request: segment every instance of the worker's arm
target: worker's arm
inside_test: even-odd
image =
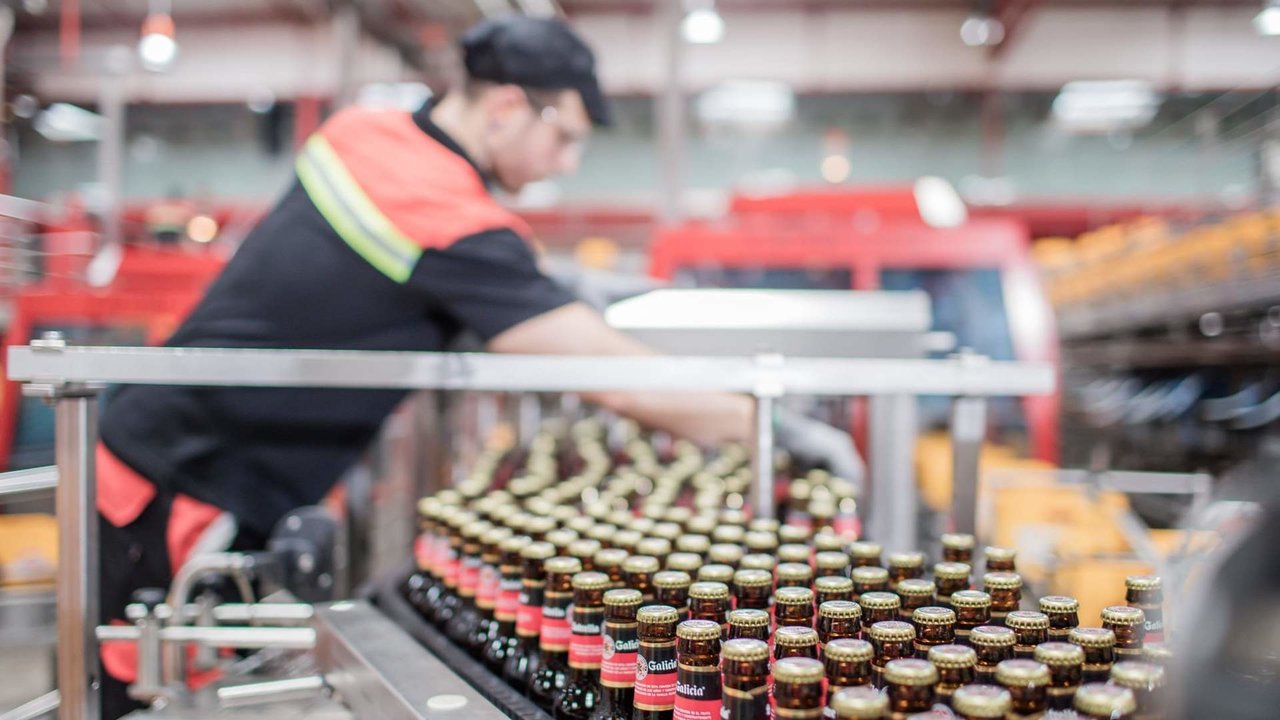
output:
[[[747,440],[751,428],[752,406],[746,397],[722,393],[668,393],[615,391],[583,393],[585,399],[645,424],[703,444],[714,444],[731,440]],[[487,347],[494,352],[522,354],[605,355],[652,355],[654,350],[607,325],[597,312],[580,302],[574,302],[528,319],[491,338]]]

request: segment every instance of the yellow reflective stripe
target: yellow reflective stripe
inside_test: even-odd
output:
[[[317,135],[309,139],[297,161],[297,172],[305,190],[322,214],[348,245],[381,272],[400,283],[407,281],[423,250],[410,240],[379,210],[351,176],[326,140]]]

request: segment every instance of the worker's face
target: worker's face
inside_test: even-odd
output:
[[[591,130],[591,123],[578,93],[571,90],[530,95],[520,88],[506,86],[500,89],[507,92],[504,102],[497,105],[488,138],[490,163],[494,179],[506,191],[515,193],[527,184],[555,176],[571,174],[577,171],[585,142]]]

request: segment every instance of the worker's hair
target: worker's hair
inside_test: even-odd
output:
[[[463,81],[462,92],[465,98],[470,101],[476,100],[487,90],[501,86],[500,84],[492,81],[468,77]],[[531,88],[521,86],[525,93],[539,106],[555,106],[559,98],[560,89]]]

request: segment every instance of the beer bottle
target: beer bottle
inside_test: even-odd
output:
[[[776,536],[781,526],[781,522],[773,518],[753,518],[747,524],[747,530],[754,532],[765,533]]]
[[[722,717],[726,720],[768,720],[770,713],[768,692],[770,655],[767,643],[761,640],[749,638],[738,638],[726,641],[722,646],[723,682],[723,708]]]
[[[915,609],[910,620],[916,631],[914,646],[917,659],[928,659],[931,647],[953,644],[955,637],[955,613],[951,609],[938,606],[926,606]]]
[[[881,566],[882,547],[877,543],[866,541],[856,541],[850,544],[848,551],[852,567],[877,567]]]
[[[627,529],[617,531],[614,536],[611,544],[616,548],[624,550],[630,555],[636,554],[636,545],[645,537],[639,532]]]
[[[942,555],[945,562],[956,563],[961,563],[972,566],[972,558],[975,545],[975,539],[973,535],[965,533],[946,533],[941,536]]]
[[[973,649],[966,646],[950,644],[931,647],[926,658],[939,670],[939,681],[936,689],[938,701],[947,706],[954,708],[952,700],[956,690],[961,687],[975,682],[977,657]]]
[[[741,569],[735,572],[733,579],[733,586],[737,609],[758,609],[767,611],[771,608],[773,579],[771,573],[764,570],[754,569]]]
[[[681,622],[689,618],[689,591],[692,583],[689,574],[682,571],[669,570],[656,573],[653,577],[653,583],[655,590],[655,604],[667,605],[676,609],[680,616]]]
[[[936,588],[932,582],[918,578],[907,578],[897,583],[895,591],[902,601],[898,611],[899,619],[905,621],[911,621],[915,610],[922,607],[935,605]]]
[[[933,706],[936,699],[935,687],[939,679],[938,669],[926,660],[912,659],[894,659],[885,665],[883,674],[892,713],[895,719],[914,713],[928,712]]]
[[[1004,720],[1012,705],[1012,700],[1008,691],[1001,687],[989,685],[967,685],[956,690],[952,700],[952,708],[961,720]]]
[[[1006,616],[1006,626],[1015,632],[1017,639],[1013,652],[1014,658],[1027,659],[1033,659],[1036,646],[1049,640],[1050,621],[1048,616],[1040,612],[1019,610],[1011,612]]]
[[[633,720],[671,720],[675,701],[677,676],[676,633],[678,614],[674,609],[667,606],[650,605],[641,607],[637,613],[639,639]]]
[[[856,566],[851,569],[850,577],[853,584],[854,599],[858,600],[862,594],[872,592],[886,592],[889,587],[889,574],[886,569],[878,566]]]
[[[738,568],[744,554],[742,548],[736,544],[726,543],[718,543],[710,546],[707,553],[707,561],[714,563],[728,565],[731,567]]]
[[[812,531],[804,526],[792,524],[782,524],[778,530],[778,534],[780,541],[784,544],[790,544],[807,545],[813,536]]]
[[[863,612],[862,624],[865,628],[876,623],[886,621],[896,621],[898,617],[898,611],[901,601],[897,594],[887,592],[875,591],[861,594],[856,600],[862,608]]]
[[[572,579],[573,597],[571,632],[569,651],[569,673],[564,688],[554,703],[554,716],[559,720],[586,720],[602,701],[600,672],[603,655],[603,630],[605,611],[603,596],[609,585],[609,576],[598,572],[586,571],[575,574]]]
[[[645,603],[653,603],[656,597],[655,590],[653,584],[653,575],[659,572],[660,564],[655,557],[643,555],[632,555],[623,562],[624,581],[627,587],[638,590],[642,593]]]
[[[749,530],[746,534],[744,540],[744,545],[749,553],[776,555],[779,544],[775,533],[767,531],[753,530]]]
[[[1048,616],[1050,621],[1049,640],[1057,642],[1066,642],[1071,630],[1079,625],[1078,613],[1079,609],[1079,602],[1074,598],[1067,596],[1044,596],[1039,599],[1040,612]]]
[[[648,517],[632,518],[627,525],[627,529],[636,532],[640,533],[642,537],[651,531],[656,524],[656,521]],[[646,515],[652,506],[652,502],[645,509]]]
[[[502,541],[512,536],[512,531],[505,527],[494,527],[482,535],[481,568],[476,593],[475,603],[479,616],[477,622],[466,639],[466,648],[474,655],[482,658],[484,650],[497,633],[497,625],[495,613],[501,580],[500,566],[502,554],[499,546]]]
[[[700,582],[718,582],[727,585],[732,582],[732,578],[735,572],[731,566],[715,563],[703,565],[697,569],[697,580]]]
[[[594,571],[598,569],[594,565],[594,556],[603,549],[602,545],[599,541],[586,538],[579,538],[570,543],[567,550],[569,556],[577,558],[580,562],[585,571]]]
[[[740,560],[739,565],[739,569],[756,569],[768,571],[772,575],[777,565],[777,561],[774,555],[766,553],[751,553],[743,556]]]
[[[613,537],[619,530],[618,526],[608,523],[602,522],[598,522],[591,527],[585,534],[587,538],[595,540],[601,543],[602,549],[615,549],[612,544]]]
[[[819,655],[818,647],[819,643],[818,633],[812,628],[804,626],[782,626],[777,629],[773,635],[775,660],[791,657],[803,657],[817,659]]]
[[[770,635],[771,620],[767,611],[754,608],[742,608],[729,612],[727,616],[729,627],[729,639],[754,639],[768,642]]]
[[[773,666],[775,717],[779,720],[815,720],[822,716],[824,696],[823,687],[824,669],[822,663],[814,659],[805,657],[788,657],[775,662]]]
[[[730,603],[728,586],[720,582],[697,582],[689,586],[689,618],[713,622],[722,628],[722,636],[728,637],[727,618]]]
[[[713,544],[732,544],[736,546],[741,545],[745,538],[745,529],[741,526],[730,524],[723,524],[716,527],[713,531],[712,536]]]
[[[814,580],[815,599],[819,607],[824,603],[830,601],[853,601],[853,584],[851,578],[840,576],[820,576]]]
[[[710,620],[690,619],[677,625],[677,650],[678,672],[673,716],[675,720],[719,720],[722,696],[722,682],[719,667],[722,629],[720,624]]]
[[[570,624],[569,607],[573,601],[572,577],[581,571],[581,563],[575,558],[564,556],[549,558],[544,564],[547,577],[542,610],[542,621],[539,642],[540,664],[529,680],[529,698],[545,710],[551,711],[556,699],[564,687],[568,677],[568,652],[572,633]]]
[[[1087,627],[1077,627],[1070,631],[1069,642],[1082,648],[1085,656],[1083,667],[1083,682],[1088,683],[1101,683],[1109,679],[1111,667],[1115,659],[1116,635],[1110,630],[1105,628]]]
[[[814,624],[814,594],[812,590],[806,587],[779,587],[774,594],[776,623],[779,627],[791,625],[803,626],[812,628]]]
[[[637,669],[638,639],[636,615],[643,599],[640,591],[628,589],[611,589],[604,594],[605,620],[600,680],[604,698],[592,714],[591,720],[631,720],[634,701],[634,691]]]
[[[827,576],[848,577],[850,566],[848,555],[843,552],[835,551],[819,551],[813,556],[817,577]]]
[[[1074,709],[1088,720],[1132,720],[1136,709],[1136,701],[1132,690],[1121,686],[1099,683],[1086,683],[1079,688],[1073,702]]]
[[[710,540],[712,534],[719,523],[713,512],[709,515],[705,514],[699,514],[692,517],[685,523],[686,530],[691,533],[704,536]]]
[[[510,536],[499,543],[499,586],[494,611],[495,628],[492,638],[483,646],[482,660],[492,673],[501,675],[508,654],[515,649],[519,641],[515,631],[518,613],[521,584],[521,550],[532,543],[527,536]]]
[[[1047,692],[1047,701],[1050,709],[1059,710],[1071,709],[1071,701],[1077,689],[1083,681],[1083,666],[1085,659],[1085,654],[1081,647],[1067,642],[1052,641],[1036,646],[1033,659],[1049,667],[1050,682]]]
[[[1160,642],[1164,641],[1162,581],[1160,577],[1151,575],[1126,577],[1126,603],[1143,611],[1145,619],[1144,642]],[[1139,714],[1143,713],[1140,707]]]
[[[948,562],[935,563],[934,570],[934,582],[936,589],[937,602],[940,606],[949,607],[952,594],[969,589],[971,567],[963,562]]]
[[[988,572],[983,577],[984,591],[991,596],[991,625],[1003,626],[1008,613],[1019,609],[1021,598],[1022,578],[1016,572]]]
[[[690,553],[705,557],[707,554],[711,545],[710,538],[705,535],[695,534],[682,534],[674,540],[676,550],[681,552]]]
[[[560,528],[546,534],[546,541],[552,543],[556,548],[558,556],[571,557],[569,554],[569,547],[574,541],[578,539],[578,534],[574,531],[568,528]]]
[[[861,634],[861,608],[857,603],[846,600],[829,600],[819,605],[817,627],[820,642],[823,647],[834,640],[844,638],[858,638]]]
[[[874,650],[869,642],[851,638],[836,638],[823,645],[823,658],[829,694],[845,687],[868,685],[872,682],[872,662],[874,658]]]
[[[835,532],[819,532],[812,536],[812,542],[816,552],[839,552],[846,555],[846,563],[848,556],[845,550],[845,539],[839,534]]]
[[[439,593],[429,599],[429,619],[438,626],[444,628],[454,619],[459,606],[458,589],[462,567],[463,543],[463,528],[476,521],[474,513],[458,510],[447,515],[449,534],[447,544],[442,555],[444,570],[443,585]]]
[[[924,555],[918,551],[889,553],[888,557],[889,583],[892,589],[904,580],[922,578],[924,570]]]
[[[1013,659],[999,663],[996,672],[997,682],[1009,691],[1012,699],[1011,720],[1038,718],[1047,710],[1047,691],[1052,678],[1048,666],[1033,660]]]
[[[646,537],[636,544],[636,551],[637,555],[654,557],[658,562],[660,567],[672,553],[672,545],[670,541],[664,538],[652,537]]]
[[[703,557],[695,553],[683,552],[675,552],[668,556],[665,567],[666,570],[684,572],[693,578],[704,565]],[[719,564],[714,564],[718,566],[727,567]]]
[[[1143,652],[1142,658],[1144,662],[1156,664],[1167,668],[1172,660],[1172,652],[1165,643],[1149,643],[1144,641]]]
[[[790,587],[811,588],[813,579],[813,571],[807,563],[785,562],[779,564],[776,571],[778,588]]]
[[[1116,660],[1141,660],[1144,637],[1144,627],[1145,619],[1144,612],[1139,608],[1127,606],[1110,606],[1103,609],[1101,615],[1103,627],[1112,630],[1116,637],[1115,650]]]
[[[1161,720],[1167,716],[1167,708],[1164,701],[1163,690],[1166,680],[1165,669],[1161,666],[1141,661],[1122,661],[1114,664],[1111,671],[1110,683],[1130,689],[1134,693],[1136,705],[1134,720]]]
[[[684,530],[680,523],[671,521],[664,521],[656,524],[650,532],[650,536],[666,540],[671,543],[673,548],[678,539],[684,536]],[[680,508],[671,508],[666,512],[670,513],[673,510],[683,510]]]
[[[593,559],[593,563],[597,571],[606,573],[610,577],[611,588],[618,589],[625,587],[625,577],[621,566],[629,556],[627,551],[617,548],[604,548],[596,553]]]
[[[813,551],[808,545],[804,544],[786,543],[778,546],[776,554],[780,564],[793,563],[798,563],[809,565]]]
[[[914,627],[908,623],[894,620],[873,623],[865,632],[875,651],[873,662],[873,685],[884,688],[884,668],[892,660],[911,658],[914,653],[913,643],[915,636]]]
[[[830,716],[836,720],[888,720],[890,717],[888,697],[871,686],[857,686],[843,689],[833,694],[829,704]]]
[[[517,645],[507,652],[502,671],[504,679],[522,694],[528,691],[530,678],[540,665],[539,645],[542,607],[544,600],[546,575],[544,563],[554,555],[554,546],[545,542],[533,542],[521,550],[521,562],[522,570],[520,594],[518,600],[516,628]]]
[[[1014,632],[1004,627],[986,625],[974,628],[970,634],[969,640],[977,655],[976,675],[978,683],[996,684],[996,669],[999,663],[1011,658],[1013,647],[1017,641]]]
[[[439,536],[436,523],[441,504],[435,497],[424,497],[417,502],[418,532],[413,541],[414,571],[406,582],[406,599],[421,613],[425,606],[425,594],[437,583],[435,563],[436,546]]]
[[[969,637],[974,628],[989,624],[990,618],[991,598],[987,593],[980,591],[964,590],[952,594],[950,604],[956,613],[956,643],[966,645],[970,644]]]
[[[1016,549],[997,546],[986,546],[984,550],[984,565],[986,573],[997,572],[1016,572]]]

